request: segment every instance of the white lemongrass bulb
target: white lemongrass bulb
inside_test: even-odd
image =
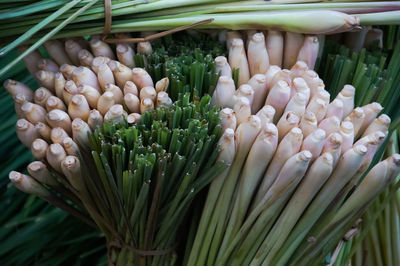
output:
[[[330,133],[339,132],[340,130],[340,121],[337,117],[333,116],[326,118],[319,123],[318,128],[323,129],[326,133],[328,135],[332,134]]]
[[[127,114],[128,113],[124,110],[122,105],[118,104],[114,105],[113,105],[105,115],[104,118],[104,122],[108,122],[123,123],[124,121],[124,116],[126,119]]]
[[[278,122],[277,125],[278,130],[279,134],[279,140],[280,142],[283,138],[292,128],[297,127],[300,121],[300,117],[295,113],[291,111],[284,113]]]
[[[88,119],[88,125],[89,125],[91,130],[94,131],[95,129],[103,124],[103,117],[99,111],[95,109],[94,109],[90,111]]]
[[[341,153],[341,145],[343,140],[341,135],[338,133],[331,133],[327,138],[323,147],[322,152],[322,153],[326,153],[328,152],[332,155],[333,159],[333,168],[335,168],[339,160]]]
[[[64,138],[61,144],[62,144],[68,156],[69,155],[79,156],[80,154],[79,146],[74,142],[72,138],[68,137],[67,137],[65,138]]]
[[[66,81],[62,73],[61,72],[57,72],[55,75],[54,80],[54,89],[55,93],[58,98],[63,99],[63,93],[65,86]]]
[[[111,91],[107,91],[101,95],[98,100],[97,106],[97,110],[104,116],[105,114],[109,109],[109,108],[115,104],[114,95]]]
[[[44,87],[52,91],[54,91],[54,87],[55,81],[54,82],[55,74],[54,72],[39,70],[40,71],[36,72],[36,77],[39,83]]]
[[[241,85],[247,83],[250,78],[250,74],[249,67],[243,42],[243,40],[241,39],[234,39],[229,50],[229,55],[228,59],[230,67],[231,67],[232,71],[235,69],[239,69],[238,85]]]
[[[315,63],[318,55],[319,49],[319,44],[318,37],[316,36],[306,35],[308,36],[305,36],[303,44],[298,54],[297,60],[305,61],[304,62],[308,65],[310,69],[314,69]]]
[[[263,126],[267,123],[272,123],[275,114],[275,110],[272,106],[268,105],[265,105],[258,111],[256,115],[260,118],[262,127]]]
[[[235,134],[233,129],[229,128],[228,128],[223,131],[223,134],[219,140],[217,146],[219,151],[219,155],[218,156],[217,161],[222,162],[229,164],[231,164],[233,161],[235,154]]]
[[[86,189],[85,184],[83,178],[81,174],[81,166],[78,157],[74,156],[68,156],[64,158],[64,160],[60,163],[62,172],[66,177],[69,183],[70,183],[73,188],[79,192],[85,193]]]
[[[38,182],[36,180],[29,176],[20,173],[15,171],[11,171],[9,174],[9,178],[12,183],[20,190],[25,193],[32,194],[36,196],[45,198],[51,196],[50,192]]]
[[[80,66],[73,71],[72,76],[73,81],[75,82],[77,86],[82,85],[87,85],[91,86],[100,91],[100,87],[99,82],[96,75],[93,71],[86,67]]]
[[[104,64],[107,64],[111,61],[110,58],[102,56],[98,56],[93,59],[91,64],[91,68],[97,75],[100,66]]]
[[[306,62],[302,61],[297,61],[292,67],[290,70],[291,72],[291,78],[293,79],[298,78],[296,77],[302,78],[302,77],[307,70],[309,70],[309,68]]]
[[[21,94],[25,96],[26,101],[32,101],[34,97],[34,92],[28,86],[23,83],[14,80],[8,79],[3,83],[3,85],[10,95],[14,98],[17,94]]]
[[[254,98],[254,92],[253,88],[249,85],[248,84],[244,84],[240,86],[239,87],[235,92],[234,95],[236,97],[244,97],[248,99],[250,104],[251,105],[252,105]]]
[[[290,75],[290,71],[286,69],[282,69],[278,71],[277,71],[275,75],[273,77],[271,81],[270,86],[272,87],[277,84],[277,82],[281,81],[285,81],[286,82],[290,85],[292,82]]]
[[[383,108],[379,103],[375,102],[371,103],[361,107],[363,109],[365,116],[363,120],[362,124],[359,130],[357,135],[360,136],[362,135],[365,130],[373,121],[376,117],[383,109]]]
[[[39,122],[45,123],[46,122],[45,117],[46,113],[47,113],[45,109],[41,106],[40,105],[28,102],[25,102],[21,107],[21,109],[24,115],[31,123],[36,124]]]
[[[292,93],[296,93],[300,92],[304,94],[306,97],[306,103],[307,105],[310,99],[310,89],[304,79],[300,77],[295,77],[292,82],[292,87],[295,89],[290,92]],[[290,96],[293,97],[294,95],[294,94]]]
[[[266,79],[267,87],[267,91],[269,91],[272,86],[273,86],[272,81],[277,73],[281,71],[281,69],[280,67],[275,65],[271,65],[268,69],[265,75]]]
[[[124,96],[125,95],[129,93],[133,94],[137,96],[139,95],[137,87],[132,81],[127,81],[124,86],[123,89]],[[157,81],[156,88],[157,92],[162,91],[164,90],[157,90],[157,86],[158,82]],[[166,79],[168,79],[167,77]]]
[[[265,44],[265,38],[263,33],[259,32],[252,35],[248,45],[247,54],[248,62],[249,64],[250,76],[254,76],[256,74],[265,74],[268,69],[269,65],[269,59],[267,51]]]
[[[77,118],[72,121],[72,132],[73,140],[84,149],[88,149],[89,147],[89,140],[88,135],[93,133],[92,132],[89,126],[86,122],[79,118]]]
[[[119,63],[120,62],[130,68],[136,67],[135,66],[134,59],[134,55],[135,55],[134,51],[130,45],[123,43],[116,45],[116,52]]]
[[[248,30],[247,30],[243,32],[242,33],[243,39],[247,40],[246,41],[246,48],[247,50],[249,46],[249,42],[251,41],[253,35],[257,33],[257,31],[252,29]]]
[[[122,64],[117,61],[110,61],[108,64],[108,65],[113,73],[115,78],[116,84],[121,88],[123,88],[125,85],[127,81],[132,81],[133,79],[132,69]]]
[[[230,47],[231,48],[233,40],[236,39],[241,39],[242,37],[242,36],[239,32],[235,31],[228,31],[226,34],[226,40],[227,50],[229,51]]]
[[[269,61],[270,65],[275,65],[281,67],[282,67],[283,58],[284,40],[283,35],[281,32],[277,31],[269,30],[267,35],[266,38],[266,47],[269,58]]]
[[[151,54],[153,50],[152,49],[151,43],[147,41],[143,42],[139,42],[137,45],[137,53],[149,55]]]
[[[99,39],[92,39],[90,42],[90,46],[92,50],[93,53],[96,57],[101,56],[107,57],[113,60],[115,59],[114,52],[113,54],[112,50],[108,44],[104,42]]]
[[[226,129],[229,128],[233,130],[235,130],[237,125],[236,117],[235,114],[233,110],[229,108],[223,108],[219,113],[219,115],[221,122],[222,131],[225,132]]]
[[[34,102],[37,104],[41,105],[42,107],[46,107],[46,103],[48,98],[53,95],[50,91],[45,88],[41,87],[37,89],[34,94]]]
[[[151,99],[147,98],[145,98],[140,101],[140,113],[142,114],[147,111],[152,110],[154,110],[154,103]]]
[[[68,80],[72,79],[72,73],[77,67],[73,65],[68,64],[64,64],[60,66],[60,71],[63,75],[66,80]]]
[[[251,87],[254,91],[254,94],[252,104],[252,114],[254,114],[262,108],[265,102],[268,91],[267,84],[267,80],[265,74],[257,74],[253,76],[252,76],[248,82],[247,84],[251,86]]]
[[[378,117],[379,118],[374,119],[372,123],[368,126],[364,132],[361,137],[363,137],[372,133],[376,131],[380,131],[384,133],[385,133],[388,131],[391,121],[390,117],[385,114],[383,114]]]
[[[351,122],[347,121],[343,121],[341,124],[339,133],[341,134],[343,140],[342,143],[342,154],[348,150],[353,146],[354,136],[354,130],[353,125]]]
[[[64,149],[61,144],[57,143],[53,144],[51,144],[47,150],[46,155],[46,157],[47,161],[52,168],[58,172],[62,173],[61,172],[61,163],[65,158],[67,155]]]
[[[39,161],[35,161],[30,163],[27,167],[27,169],[29,173],[34,179],[40,183],[48,185],[54,187],[59,186],[59,184],[56,180],[51,174],[47,167],[43,162]]]
[[[100,93],[94,88],[88,85],[80,85],[78,88],[80,94],[82,94],[86,99],[90,107],[91,108],[93,109],[97,107],[98,100],[100,96]]]
[[[323,100],[319,98],[313,98],[307,106],[306,111],[314,113],[318,122],[322,121],[325,116],[327,109],[327,103]]]
[[[311,162],[312,161],[314,161],[321,154],[325,141],[326,134],[324,130],[320,129],[317,129],[306,137],[303,142],[301,149],[302,150],[307,150],[311,152],[312,156]]]
[[[232,76],[232,71],[227,59],[225,56],[219,56],[214,59],[215,66],[215,73],[220,73],[220,76],[225,76],[231,78]]]
[[[45,105],[46,109],[48,112],[55,109],[59,109],[63,111],[65,111],[67,110],[65,105],[63,101],[59,98],[55,96],[50,96],[47,100]]]
[[[140,102],[139,98],[135,95],[131,93],[126,93],[124,97],[124,102],[130,113],[139,113],[140,111]]]
[[[311,98],[316,94],[319,92],[324,85],[323,81],[321,80],[316,72],[312,70],[307,70],[303,75],[302,77],[306,82],[310,89],[310,96]]]
[[[45,158],[46,156],[46,152],[49,146],[47,142],[42,139],[38,139],[40,138],[36,139],[32,142],[31,149],[32,154],[37,160],[41,160]]]
[[[22,110],[21,109],[22,105],[26,103],[27,101],[24,95],[25,94],[19,93],[14,97],[14,107],[15,111],[19,118],[25,118],[25,116]]]
[[[227,76],[220,76],[219,78],[211,100],[212,105],[215,105],[220,107],[224,107],[233,108],[234,104],[234,100],[235,86],[234,82],[232,78]]]
[[[338,99],[342,100],[343,104],[343,117],[347,117],[353,110],[354,106],[354,102],[355,88],[351,85],[345,85],[344,87],[339,93],[336,97],[336,99]]]
[[[65,86],[63,92],[63,97],[64,101],[67,105],[70,103],[72,96],[78,94],[79,92],[79,90],[74,81],[70,80],[68,80],[65,84]]]
[[[336,98],[335,100],[334,100],[328,105],[327,110],[325,117],[335,116],[341,120],[342,120],[343,116],[343,109],[344,105],[342,101],[342,100]]]
[[[139,96],[140,100],[145,99],[143,98],[147,98],[151,99],[154,103],[156,101],[157,93],[155,89],[155,88],[148,86],[147,87],[143,87],[140,91],[140,95]]]
[[[69,136],[65,131],[63,128],[58,127],[51,129],[51,134],[50,136],[53,143],[62,143],[65,138],[69,137]]]
[[[141,118],[141,115],[138,113],[132,113],[128,115],[127,118],[127,122],[130,124],[134,124],[139,122]]]
[[[47,40],[43,45],[52,59],[59,65],[66,64],[72,64],[72,63],[65,51],[64,46],[62,41],[58,40]]]
[[[113,94],[113,98],[116,104],[122,104],[123,100],[123,93],[121,89],[117,86],[113,84],[107,84],[105,88],[105,91],[108,92],[112,92]]]
[[[354,109],[343,121],[348,121],[352,123],[353,124],[354,132],[354,136],[357,136],[362,124],[365,117],[365,114],[362,108],[360,107],[358,107]]]
[[[300,124],[299,126],[300,128],[303,132],[304,137],[306,137],[317,129],[318,126],[316,117],[314,113],[309,111],[306,111],[301,118]]]
[[[23,61],[26,67],[33,77],[35,74],[39,69],[37,65],[37,63],[42,57],[39,51],[38,50],[34,50],[28,54],[23,58]],[[27,50],[30,47],[26,45],[22,45],[18,47],[18,52],[21,54]]]
[[[154,87],[153,81],[150,75],[142,68],[133,68],[132,71],[132,80],[140,91],[143,87],[149,86]]]
[[[156,106],[157,108],[163,106],[167,107],[172,105],[173,104],[172,100],[169,96],[167,92],[162,91],[158,93],[157,92]]]
[[[237,125],[239,125],[242,123],[246,122],[251,114],[251,108],[250,103],[248,99],[244,97],[237,97],[233,109],[236,115]]]
[[[51,141],[50,135],[51,133],[51,128],[47,125],[43,123],[40,122],[36,124],[35,127],[38,133],[40,134],[41,138],[50,143]]]
[[[77,94],[72,97],[70,102],[68,106],[68,112],[71,118],[71,119],[80,118],[85,121],[87,121],[88,115],[89,117],[90,108],[88,103],[86,99],[83,95],[79,94]]]
[[[82,49],[82,48],[79,43],[72,39],[69,39],[65,41],[65,50],[73,64],[77,66],[80,65],[80,62],[78,54]]]
[[[289,69],[296,63],[298,56],[300,50],[302,46],[304,41],[304,37],[302,34],[296,33],[286,32],[285,37],[284,53],[284,57],[283,64],[284,68]]]
[[[94,56],[87,50],[85,49],[83,49],[79,51],[78,56],[80,64],[78,64],[84,66],[88,67],[91,67],[92,65],[93,59],[94,61]]]
[[[107,64],[103,64],[99,66],[97,74],[98,81],[101,88],[104,92],[106,84],[115,84],[114,76],[113,73],[110,68]]]
[[[166,92],[168,88],[169,84],[169,80],[166,76],[166,78],[164,78],[156,82],[155,88],[157,92],[157,93],[163,91],[165,91]]]
[[[285,112],[292,111],[298,115],[300,117],[302,117],[305,112],[306,105],[307,101],[307,96],[304,94],[300,92],[298,93],[297,93],[291,98],[286,106],[285,111]]]
[[[275,123],[279,120],[282,115],[284,111],[286,106],[290,99],[290,95],[291,91],[289,84],[285,81],[278,81],[271,89],[266,99],[265,104],[266,105],[270,105],[274,108],[276,112],[274,118],[274,123]]]
[[[59,71],[59,67],[53,60],[49,59],[40,59],[38,63],[38,68],[41,70],[53,72],[55,72],[55,73]]]
[[[71,134],[71,120],[68,114],[62,110],[54,109],[49,112],[46,117],[46,120],[49,126],[53,128],[56,127],[60,127],[64,129],[68,134]]]

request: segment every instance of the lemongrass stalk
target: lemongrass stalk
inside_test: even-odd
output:
[[[243,38],[246,42],[246,50],[248,50],[250,41],[251,41],[253,35],[257,33],[258,32],[254,29],[248,29],[242,32],[242,40]]]
[[[188,261],[188,265],[195,265],[202,250],[201,248],[211,221],[215,204],[216,204],[226,178],[230,170],[227,168],[219,175],[213,180],[210,186],[202,213],[197,230],[195,239],[193,243]],[[223,134],[218,142],[218,146],[219,154],[217,160],[224,162],[231,166],[236,154],[236,148],[234,135],[234,130],[230,128],[226,128]]]
[[[127,113],[123,108],[123,106],[119,104],[115,104],[117,105],[113,105],[105,115],[104,118],[104,122],[110,122],[119,123],[123,123],[124,121],[124,120],[128,114]]]
[[[52,91],[54,91],[54,76],[55,76],[54,72],[48,71],[40,70],[35,73],[35,76],[38,81],[42,86],[47,88],[51,90]]]
[[[154,110],[154,103],[151,99],[147,98],[145,98],[140,101],[140,113],[142,114],[147,111],[152,110]]]
[[[333,160],[332,164],[334,170],[339,160],[341,153],[341,145],[343,140],[341,135],[338,133],[331,133],[327,138],[325,142],[324,146],[322,150],[322,155],[323,153],[327,153],[329,152],[332,156]]]
[[[35,180],[29,176],[19,173],[15,171],[11,171],[9,174],[9,178],[10,180],[17,188],[25,193],[32,194],[39,197],[48,197],[50,196],[50,192]]]
[[[234,112],[232,109],[228,108],[223,108],[219,113],[220,122],[223,132],[225,132],[225,130],[229,128],[233,130],[235,130],[237,125],[236,117]],[[260,117],[261,123],[263,122]]]
[[[307,105],[308,105],[310,98],[310,89],[307,84],[303,78],[302,78],[297,77],[293,79],[292,84],[294,90],[291,91],[291,93],[301,93],[305,95],[306,106]],[[292,98],[295,95],[291,95]]]
[[[59,143],[55,143],[50,145],[46,152],[46,157],[47,161],[52,168],[58,172],[61,173],[61,163],[65,158],[67,156],[65,151],[63,147]]]
[[[336,116],[332,116],[327,118],[326,118],[319,123],[318,128],[322,129],[327,133],[325,134],[329,135],[332,133],[339,132],[340,130],[340,121]]]
[[[46,107],[46,103],[49,97],[53,95],[50,91],[45,88],[41,87],[37,89],[34,94],[34,103],[41,105],[42,107]]]
[[[68,114],[62,110],[54,109],[55,110],[51,110],[46,116],[46,121],[50,127],[54,128],[55,127],[60,127],[64,129],[68,134],[71,134],[71,120]]]
[[[116,104],[122,104],[123,100],[123,93],[119,87],[113,84],[107,84],[105,87],[105,91],[108,92],[112,92],[113,96],[113,98]]]
[[[286,32],[285,34],[284,57],[283,64],[284,68],[289,69],[296,63],[298,56],[300,50],[303,45],[304,40],[304,36],[301,34],[289,32]]]
[[[99,111],[95,109],[94,109],[89,112],[88,122],[88,126],[89,124],[91,130],[94,131],[95,129],[103,124],[103,117]]]
[[[61,72],[57,72],[54,77],[54,89],[55,93],[58,98],[63,99],[63,93],[65,86],[66,81],[62,73]]]
[[[232,76],[232,71],[230,65],[229,65],[226,57],[224,56],[218,56],[214,59],[215,67],[215,73],[220,73],[220,76],[225,76],[231,78]]]
[[[19,118],[26,118],[21,109],[22,105],[26,102],[27,102],[25,97],[24,94],[20,93],[18,93],[14,98],[14,107],[15,111]]]
[[[269,65],[269,60],[267,50],[265,44],[265,38],[263,33],[259,32],[252,35],[248,45],[247,54],[249,67],[250,75],[253,76],[256,74],[265,74],[268,69]]]
[[[220,76],[219,78],[211,100],[212,105],[215,105],[220,107],[224,107],[233,108],[234,106],[234,100],[235,86],[234,82],[232,78],[227,76]]]
[[[312,113],[316,116],[317,122],[321,122],[325,116],[327,109],[327,105],[325,101],[321,99],[317,98],[312,98],[306,109],[307,112],[311,112]]]
[[[74,142],[72,138],[68,137],[64,138],[61,144],[62,144],[67,154],[67,155],[80,156],[81,156],[80,149],[79,151],[79,146]]]
[[[114,95],[111,91],[105,91],[99,98],[97,104],[97,109],[104,117],[105,113],[109,110],[109,108],[115,104]]]
[[[40,138],[36,139],[32,142],[31,149],[32,154],[37,160],[41,160],[45,158],[46,158],[46,152],[49,146],[47,142],[42,139],[38,139]]]
[[[295,113],[291,111],[287,111],[289,112],[285,112],[280,119],[277,124],[277,126],[279,134],[279,141],[281,141],[284,137],[292,128],[297,127],[300,121],[300,117]]]
[[[352,123],[353,125],[354,131],[354,135],[355,137],[359,135],[358,133],[363,123],[364,117],[365,119],[365,114],[362,108],[360,107],[358,107],[354,109],[343,121],[348,121]]]
[[[344,104],[342,101],[342,100],[336,98],[328,105],[325,117],[326,118],[333,116],[335,116],[340,120],[342,120],[343,116],[343,112]]]
[[[313,112],[308,111],[307,110],[301,118],[299,126],[302,131],[305,138],[317,129],[317,121],[316,117]]]
[[[127,81],[132,81],[132,70],[128,67],[124,65],[117,61],[110,61],[108,64],[114,75],[117,86],[121,87],[122,89],[125,85]]]
[[[318,55],[319,49],[319,44],[318,37],[316,36],[308,35],[304,37],[304,41],[301,48],[298,53],[297,60],[303,61],[307,64],[310,69],[314,69],[315,63]]]
[[[64,139],[69,137],[69,136],[65,131],[65,130],[59,127],[55,127],[57,128],[53,128],[51,131],[50,137],[53,143],[58,143],[62,144],[62,143]]]
[[[144,42],[139,42],[137,45],[137,53],[149,55],[153,52],[152,47],[150,42],[146,41]]]
[[[242,97],[236,97],[235,100],[234,108],[233,109],[236,115],[237,126],[248,121],[248,118],[251,114],[251,107],[248,98]]]
[[[98,56],[98,57],[93,58],[91,65],[91,68],[97,75],[99,67],[104,64],[108,64],[108,61],[109,63],[111,59],[107,57],[102,56]]]
[[[89,105],[92,109],[97,107],[97,104],[100,97],[100,93],[94,88],[88,85],[80,85],[78,88],[80,94],[82,94],[86,99]]]
[[[325,131],[321,129],[317,129],[306,137],[303,142],[300,150],[308,150],[312,155],[311,162],[312,162],[317,158],[318,158],[322,151],[325,141],[326,135]]]
[[[147,86],[154,87],[154,85],[153,81],[151,77],[144,69],[140,68],[133,68],[132,71],[132,80],[140,91],[142,88]]]
[[[352,51],[356,52],[360,52],[363,47],[365,39],[366,36],[370,28],[370,26],[363,26],[357,31],[347,32],[343,34],[344,36],[344,44],[352,50]]]
[[[126,93],[124,97],[124,102],[129,111],[129,112],[134,113],[139,113],[140,109],[140,102],[139,98],[135,95],[131,93]]]
[[[42,56],[38,50],[33,50],[24,57],[23,56],[23,61],[30,74],[35,77],[35,73],[40,70],[37,65],[37,64],[42,58]],[[18,47],[18,50],[20,54],[24,54],[28,49],[28,46],[23,45]]]
[[[131,81],[127,81],[124,86],[123,89],[124,96],[125,95],[129,93],[137,96],[139,95],[138,90],[135,84]],[[161,91],[165,91],[161,89],[157,90],[157,84],[160,84],[157,82],[156,86],[156,90],[157,92]],[[160,88],[159,86],[158,88]]]
[[[368,126],[364,132],[361,137],[363,137],[372,133],[376,131],[382,131],[383,133],[387,133],[388,130],[390,125],[391,121],[390,117],[385,114],[383,114],[378,117],[379,118],[374,119],[372,123],[369,125]]]
[[[92,134],[91,130],[89,126],[86,122],[79,118],[77,118],[72,121],[72,133],[73,139],[79,146],[85,148],[83,149],[88,149],[89,147],[89,139],[87,135]]]
[[[338,99],[342,100],[343,104],[343,117],[347,117],[353,110],[354,106],[354,102],[355,88],[351,85],[345,85],[344,87],[339,93],[336,97],[336,99]]]
[[[324,85],[322,80],[318,77],[318,75],[315,71],[311,70],[307,70],[303,75],[302,77],[306,82],[310,89],[310,98],[312,99],[314,95],[318,93],[323,85]]]
[[[39,122],[45,123],[46,122],[45,117],[46,113],[47,113],[45,109],[41,106],[40,105],[28,102],[25,102],[21,107],[21,109],[24,115],[31,123],[36,124]]]
[[[4,87],[13,98],[18,94],[22,94],[25,98],[25,100],[30,102],[33,100],[34,96],[34,92],[26,85],[20,82],[14,80],[8,79],[3,83],[3,85]]]
[[[44,42],[43,46],[44,46],[52,59],[60,66],[64,64],[72,64],[72,63],[65,51],[64,48],[62,41],[58,40],[49,40],[45,42]]]
[[[59,67],[53,60],[49,59],[41,59],[38,63],[38,68],[41,70],[53,72],[55,72],[55,73],[59,71]]]
[[[293,79],[298,78],[302,78],[302,77],[309,69],[309,67],[307,63],[303,61],[299,60],[291,67],[290,72],[291,70],[291,78]]]
[[[367,48],[372,45],[374,44],[376,45],[377,43],[378,48],[382,49],[383,45],[383,31],[382,29],[374,28],[370,28],[368,31],[366,37],[365,35],[365,40],[363,46]]]
[[[233,39],[232,42],[231,46],[229,50],[229,56],[228,58],[229,64],[232,70],[237,69],[239,69],[238,85],[241,85],[247,83],[250,78],[250,72],[248,63],[244,46],[243,41],[242,39]]]
[[[173,104],[172,100],[169,96],[167,92],[161,91],[158,94],[157,92],[156,106],[157,108],[162,106],[167,107],[171,106]]]
[[[72,96],[78,94],[79,92],[79,90],[77,86],[74,81],[70,80],[66,81],[63,92],[63,98],[65,103],[68,104],[70,103]]]
[[[343,121],[340,126],[340,128],[339,133],[340,133],[342,137],[341,154],[343,154],[353,146],[354,136],[354,128],[352,123],[347,121]]]
[[[307,102],[307,96],[301,92],[298,92],[291,98],[286,106],[285,111],[286,112],[291,111],[293,112],[300,117],[302,117],[305,112],[305,110]]]
[[[87,121],[89,114],[90,108],[88,103],[86,99],[83,95],[79,94],[77,94],[72,97],[70,102],[68,106],[68,113],[71,118],[71,119],[80,118],[85,121]]]
[[[269,30],[267,35],[266,38],[266,47],[269,58],[269,61],[270,65],[274,65],[277,66],[282,67],[283,57],[284,40],[283,35],[280,31]]]
[[[165,91],[166,92],[169,86],[169,79],[166,77],[156,82],[155,88],[157,92],[157,93],[163,91]],[[127,81],[126,85],[128,83]]]
[[[231,49],[233,40],[236,39],[241,39],[242,37],[242,36],[239,32],[235,31],[228,31],[226,34],[226,42],[227,50],[229,51]]]
[[[275,114],[275,110],[272,106],[268,105],[265,105],[258,111],[256,115],[260,118],[262,127],[263,129],[267,123],[272,123]]]
[[[104,91],[107,84],[115,84],[115,81],[113,73],[110,68],[107,64],[103,64],[98,67],[97,76],[98,81],[101,89]]]
[[[371,103],[361,107],[363,109],[365,116],[363,120],[362,124],[357,134],[357,137],[361,136],[367,127],[373,122],[376,117],[383,109],[383,108],[379,103],[375,102],[374,102],[372,103]]]
[[[45,104],[46,109],[48,112],[55,109],[61,109],[59,110],[65,111],[67,110],[65,105],[63,101],[57,97],[55,96],[50,96],[47,100]]]
[[[265,239],[259,250],[261,257],[264,258],[266,263],[270,263],[271,257],[269,254],[275,254],[283,244],[306,208],[331,174],[333,169],[333,156],[328,152],[318,157],[308,170],[305,176],[300,183],[298,187],[286,205],[283,211]]]
[[[303,136],[302,131],[298,128],[295,127],[280,141],[272,160],[268,167],[266,172],[263,177],[262,182],[255,197],[252,206],[253,210],[263,198],[274,182],[284,164],[290,157],[299,152],[300,148],[302,144]]]
[[[82,85],[88,85],[100,91],[100,87],[96,74],[86,67],[81,66],[77,68],[72,72],[72,78],[74,82],[75,82],[77,86]]]
[[[80,45],[79,43],[72,39],[69,39],[65,41],[65,50],[68,56],[74,65],[78,66],[80,64],[79,55],[78,57],[79,52],[83,49]]]
[[[63,75],[65,79],[70,80],[72,79],[72,75],[73,71],[78,67],[68,64],[64,64],[60,66],[60,71]]]
[[[47,125],[43,123],[40,122],[36,124],[35,127],[37,131],[40,135],[41,138],[48,142],[51,142],[50,134],[51,132],[51,128]]]
[[[108,44],[98,39],[92,39],[90,42],[90,46],[95,57],[104,56],[102,57],[107,57],[113,60],[115,60],[115,58],[114,54],[112,50]]]
[[[266,73],[265,74],[267,86],[267,91],[271,91],[270,90],[272,87],[272,81],[277,73],[281,71],[281,69],[280,67],[275,65],[271,65],[268,69]]]
[[[81,193],[85,193],[86,189],[82,174],[81,173],[81,169],[80,162],[78,158],[74,156],[66,156],[61,163],[61,166],[62,172],[66,177],[68,181],[74,189]]]
[[[267,88],[267,80],[265,75],[264,73],[262,74],[257,74],[251,77],[247,84],[251,86],[251,87],[254,91],[254,95],[251,109],[253,114],[257,113],[264,105],[268,91]]]
[[[289,84],[285,81],[281,80],[276,83],[271,89],[266,99],[265,104],[266,105],[271,105],[275,110],[274,123],[276,123],[281,117],[284,111],[286,106],[290,99],[290,95],[291,91]]]
[[[138,123],[141,119],[141,115],[138,113],[132,113],[128,115],[127,118],[126,117],[128,123],[130,124],[134,124]]]
[[[339,192],[356,172],[362,163],[363,158],[367,151],[367,148],[363,145],[357,145],[345,153],[341,158],[336,168],[313,200],[292,231],[283,245],[275,254],[271,253],[269,255],[271,259],[270,262],[274,265],[277,263],[287,263],[290,257],[311,229],[320,216]]]
[[[51,174],[46,165],[41,161],[35,161],[30,163],[27,167],[27,169],[29,173],[37,182],[48,185],[52,187],[60,186],[59,185],[59,184]]]
[[[135,67],[134,58],[135,53],[131,46],[127,44],[118,44],[116,47],[116,52],[119,63],[120,62],[126,66],[130,68],[134,68]]]
[[[249,85],[247,84],[242,84],[244,85],[240,85],[239,88],[235,91],[234,96],[235,97],[244,97],[248,99],[250,104],[251,105],[252,105],[254,98],[254,92],[253,88]]]
[[[94,61],[94,56],[87,50],[85,49],[83,49],[79,51],[78,56],[80,65],[87,67],[91,67],[92,65],[93,59]]]
[[[271,85],[269,86],[273,87],[276,83],[280,81],[286,81],[290,86],[292,82],[290,74],[291,72],[289,70],[285,69],[281,69],[275,74],[271,81]]]
[[[140,92],[139,99],[141,100],[145,98],[149,98],[150,99],[154,102],[155,102],[157,97],[157,93],[155,89],[155,88],[148,86],[144,87],[140,90]]]

